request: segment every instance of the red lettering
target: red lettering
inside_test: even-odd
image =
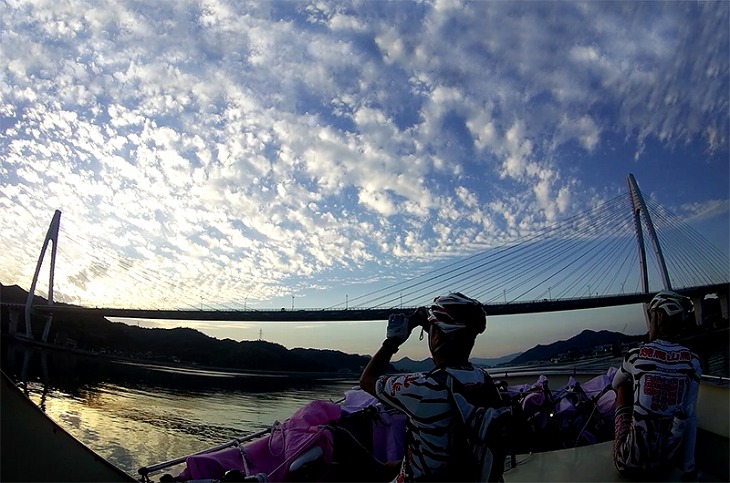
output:
[[[685,362],[692,360],[692,355],[690,351],[686,350],[668,352],[650,347],[642,347],[639,351],[639,357],[641,358],[661,361],[670,362],[680,361]]]
[[[686,384],[684,379],[671,378],[654,375],[646,375],[644,378],[643,393],[648,396],[651,396],[651,410],[666,410],[668,406],[680,404],[683,398]]]
[[[656,391],[656,382],[655,384],[656,377],[651,375],[644,376],[644,385],[643,390],[644,394],[649,395],[654,395]]]
[[[639,357],[646,358],[652,358],[653,356],[653,349],[648,347],[642,347],[639,352]]]

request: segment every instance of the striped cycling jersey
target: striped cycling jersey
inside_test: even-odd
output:
[[[656,340],[629,351],[614,378],[612,385],[614,389],[626,383],[633,384],[633,412],[627,440],[619,441],[617,437],[615,452],[619,469],[632,468],[650,469],[664,466],[676,455],[679,448],[683,444],[684,450],[681,456],[682,470],[689,471],[694,469],[694,454],[696,438],[696,407],[701,371],[700,361],[697,356],[684,346],[662,340]],[[617,416],[622,409],[617,408]]]
[[[461,424],[460,417],[450,401],[448,390],[444,383],[434,378],[435,370],[428,373],[413,373],[394,376],[383,376],[378,379],[375,390],[377,398],[387,406],[395,408],[405,413],[407,417],[407,444],[406,453],[397,481],[405,481],[423,479],[451,480],[458,468],[453,468],[455,449],[459,444],[459,434],[453,429]],[[446,368],[444,369],[466,387],[484,386],[487,376],[482,370],[471,367],[467,369]]]

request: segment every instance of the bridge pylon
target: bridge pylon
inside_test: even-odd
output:
[[[33,302],[34,294],[40,271],[49,243],[52,242],[48,295],[48,305],[53,306],[53,297],[54,275],[58,240],[58,236],[60,225],[61,211],[56,210],[50,224],[42,247],[26,302],[25,311],[25,335],[27,338],[34,339],[31,324],[31,313]],[[42,338],[42,342],[46,342],[49,334],[53,316],[51,312],[47,316]]]
[[[663,252],[659,241],[649,212],[633,175],[629,174],[627,180],[635,227],[640,265],[642,290],[644,294],[649,294],[648,276],[642,226],[642,218],[656,258],[664,290],[672,290],[672,287]],[[697,325],[703,325],[703,294],[696,294],[691,297],[695,307],[695,321]],[[727,299],[725,294],[719,293],[721,304],[727,307]],[[647,326],[649,326],[648,313],[644,309],[644,315]],[[643,306],[647,307],[647,301]],[[723,314],[727,313],[726,309]]]
[[[636,234],[640,268],[640,280],[643,293],[649,294],[649,289],[648,274],[642,224],[642,218],[647,231],[649,239],[652,245],[657,262],[664,289],[668,290],[672,290],[670,278],[667,269],[663,253],[648,209],[633,174],[628,174],[627,181]],[[649,326],[648,312],[644,310],[644,317],[648,328]],[[645,309],[648,302],[644,303]]]
[[[634,219],[640,260],[642,289],[644,293],[649,293],[648,276],[643,239],[643,234],[641,218],[643,218],[654,252],[657,262],[664,289],[668,290],[672,290],[670,278],[667,269],[663,253],[649,212],[647,208],[640,190],[633,175],[629,174],[627,180]]]

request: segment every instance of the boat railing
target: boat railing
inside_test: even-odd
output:
[[[234,447],[265,435],[271,432],[272,428],[267,428],[257,432],[235,439],[217,446],[211,447],[199,452],[187,455],[156,464],[139,468],[138,472],[141,477],[141,481],[149,481],[149,475],[155,472],[184,463],[190,456],[207,454],[229,448]]]
[[[547,376],[555,375],[562,376],[583,376],[594,377],[599,375],[606,374],[606,370],[590,369],[583,369],[577,368],[555,369],[529,369],[525,368],[505,370],[495,369],[486,370],[493,379],[509,379],[519,377],[538,377],[542,375]]]
[[[593,377],[601,374],[605,374],[605,371],[594,369],[586,369],[575,367],[570,368],[548,369],[534,369],[524,368],[504,370],[496,369],[488,369],[489,375],[494,379],[508,379],[543,376],[574,376]],[[710,375],[704,374],[700,377],[702,382],[720,386],[730,386],[730,377],[726,376]]]
[[[701,379],[703,382],[707,382],[715,385],[722,386],[726,386],[730,385],[730,377],[724,376],[706,375],[702,374]]]

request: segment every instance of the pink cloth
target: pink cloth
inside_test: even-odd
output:
[[[185,480],[208,479],[218,479],[222,478],[226,471],[233,469],[243,470],[243,462],[240,448],[234,447],[207,454],[189,456],[186,460],[187,466],[178,477]]]
[[[270,435],[245,445],[241,448],[231,448],[204,455],[194,455],[187,458],[187,468],[178,476],[185,480],[208,479],[221,479],[226,471],[233,469],[245,471],[247,475],[254,475],[258,473],[266,473],[270,481],[284,481],[289,473],[289,466],[301,453],[318,444],[323,450],[323,459],[327,466],[331,463],[333,447],[332,436],[325,426],[331,422],[340,418],[341,412],[340,407],[336,404],[324,401],[314,401],[301,408],[283,423],[275,425]],[[242,451],[245,455],[245,463],[242,456]]]

